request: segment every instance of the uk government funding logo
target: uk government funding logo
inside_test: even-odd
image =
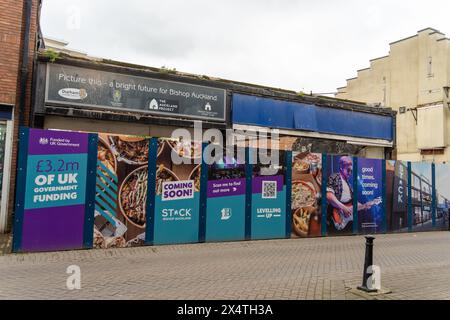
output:
[[[47,145],[49,142],[48,138],[42,137],[39,139],[39,144],[42,145]]]
[[[223,208],[221,211],[221,220],[224,221],[229,220],[231,218],[232,214],[232,209],[230,208]]]

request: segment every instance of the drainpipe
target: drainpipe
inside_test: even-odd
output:
[[[23,44],[21,54],[20,78],[20,82],[19,113],[19,126],[25,125],[25,115],[24,117],[26,102],[27,83],[28,77],[29,51],[30,30],[32,9],[32,0],[24,0],[24,33]]]

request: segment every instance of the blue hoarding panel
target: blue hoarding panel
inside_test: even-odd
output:
[[[332,134],[376,139],[393,140],[393,117],[361,112],[323,107],[313,105],[238,94],[233,94],[233,111],[232,118],[234,124],[243,124],[284,129],[311,131]]]

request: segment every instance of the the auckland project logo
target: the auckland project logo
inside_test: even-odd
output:
[[[59,90],[58,93],[61,97],[71,100],[82,100],[86,98],[87,96],[88,95],[86,90],[84,89],[69,88],[66,88]]]
[[[150,110],[159,110],[159,106],[157,101],[156,99],[152,99],[149,104],[148,110],[149,109]]]
[[[48,138],[42,137],[39,139],[39,144],[42,145],[47,145],[49,142]]]
[[[230,208],[223,208],[221,211],[221,220],[224,221],[229,220],[231,218],[232,214],[232,209]]]
[[[209,102],[205,105],[205,111],[211,111],[212,109],[212,108]]]

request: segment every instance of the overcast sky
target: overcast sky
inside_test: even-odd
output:
[[[419,30],[431,26],[450,36],[450,1],[446,0],[345,0],[317,0],[313,1],[295,0],[140,0],[43,0],[41,23],[44,36],[69,41],[69,47],[100,57],[157,67],[165,66],[183,71],[293,90],[319,93],[334,92],[337,87],[345,86],[347,78],[356,77],[356,70],[369,67],[369,60],[389,54],[389,43],[415,34]]]

